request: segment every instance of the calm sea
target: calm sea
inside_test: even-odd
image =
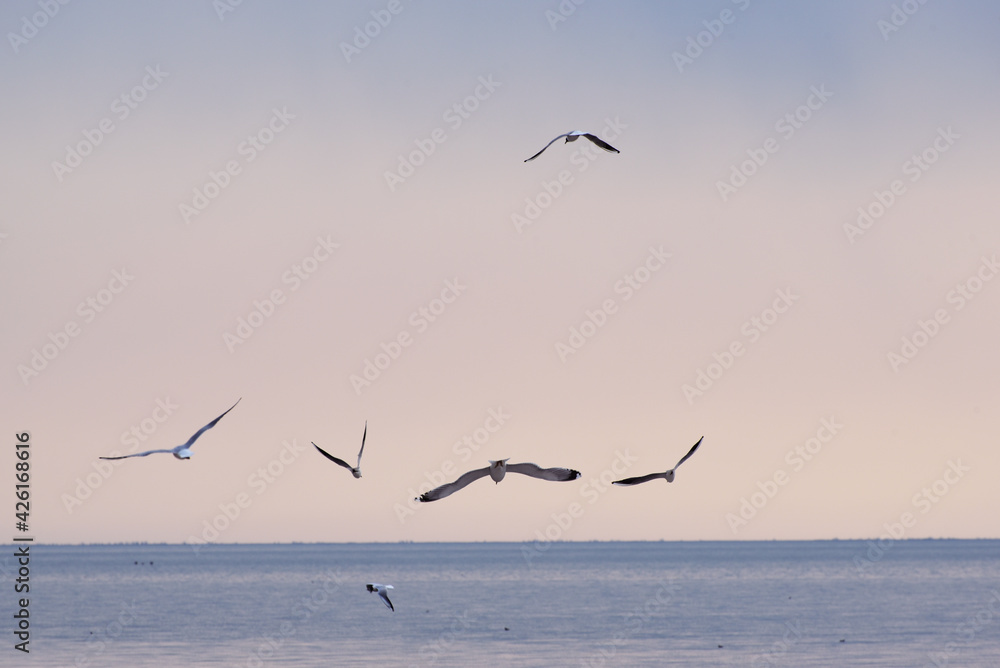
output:
[[[32,546],[29,656],[13,650],[16,638],[7,630],[0,666],[633,666],[1000,666],[1000,541],[919,540],[877,545],[866,541],[751,542],[554,543],[546,547],[525,543],[220,545],[196,549],[186,545]],[[6,594],[0,599],[9,630],[14,608],[10,560],[0,560]],[[392,584],[393,613],[363,586],[370,581]]]

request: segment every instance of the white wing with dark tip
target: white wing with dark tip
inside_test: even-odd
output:
[[[674,470],[680,466],[684,462],[693,455],[700,445],[704,437],[701,437],[684,456],[680,459],[672,470]]]
[[[587,133],[582,135],[588,139],[599,147],[608,152],[620,153],[620,151],[598,137],[592,134]]]
[[[324,456],[335,463],[349,470],[353,471],[353,467],[349,464],[343,460],[336,457],[330,454],[321,448],[313,442],[312,443],[315,448]]]
[[[663,472],[657,473],[648,474],[643,476],[633,477],[615,481],[611,484],[622,486],[629,486],[643,483],[652,480],[660,478],[667,478],[667,473]]]
[[[136,457],[144,457],[151,454],[162,453],[174,453],[175,449],[154,449],[156,450],[145,451],[145,452],[119,456],[107,456],[109,457],[102,456],[98,459],[107,460],[117,460]]]
[[[543,153],[547,148],[560,139],[571,135],[567,133],[558,136],[550,141],[546,146],[534,155],[524,161],[527,162],[533,160]]]
[[[489,475],[490,467],[486,467],[465,473],[453,482],[444,484],[417,497],[420,502],[430,502],[444,498],[462,489],[473,482]]]
[[[365,425],[361,447],[358,455],[356,468],[360,471],[360,464],[364,448],[366,438],[367,428],[367,421],[365,421]]]
[[[241,397],[235,404],[219,416],[203,427],[190,437],[187,442],[172,449],[157,449],[144,452],[120,456],[108,457],[100,457],[100,459],[111,460],[115,460],[136,457],[143,457],[157,453],[170,453],[179,458],[184,459],[191,457],[190,449],[196,440],[206,431],[213,427],[230,411],[241,401]]]

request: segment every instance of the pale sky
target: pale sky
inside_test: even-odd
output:
[[[496,2],[302,2],[40,3],[21,0],[1,5],[4,151],[0,157],[0,271],[4,356],[0,418],[7,435],[31,432],[31,534],[43,542],[502,541],[870,538],[907,516],[906,537],[1000,537],[996,517],[1000,419],[1000,230],[998,226],[1000,11],[992,2],[904,3],[915,14],[895,13],[891,2]],[[511,474],[497,487],[488,478],[433,504],[410,504],[414,495],[495,458],[580,469],[578,481],[554,484]],[[159,455],[107,464],[98,456],[178,445],[241,398],[240,404],[197,442],[190,462]],[[703,435],[702,448],[667,482],[607,489],[607,481],[668,469]],[[562,140],[525,165],[548,140],[571,129],[595,133],[619,149],[619,155]],[[369,421],[361,480],[319,456],[310,441],[350,462]]]

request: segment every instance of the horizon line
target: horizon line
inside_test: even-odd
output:
[[[36,540],[33,545],[65,547],[112,546],[135,546],[139,545],[160,546],[195,547],[199,548],[235,546],[292,545],[399,545],[403,544],[422,545],[453,544],[461,545],[486,544],[519,544],[541,542],[536,540],[510,541],[416,541],[410,540],[388,541],[288,541],[264,542],[209,542],[203,543],[179,542],[157,542],[141,541],[119,542],[67,543],[52,543],[40,542]],[[543,541],[547,543],[578,544],[601,543],[787,543],[828,542],[863,542],[883,539],[879,536],[864,538],[777,539],[743,539],[721,540],[717,539],[645,540],[628,540],[608,539]],[[945,541],[1000,541],[1000,537],[980,537],[972,538],[950,537],[925,537],[921,538],[891,538],[887,540],[894,542]],[[4,546],[15,547],[17,543],[5,543]]]

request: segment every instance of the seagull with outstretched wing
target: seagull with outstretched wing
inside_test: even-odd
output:
[[[442,485],[417,497],[420,502],[431,502],[448,496],[460,490],[475,481],[488,475],[497,483],[504,479],[506,472],[513,472],[544,480],[555,481],[568,481],[577,479],[581,476],[580,472],[572,469],[560,468],[542,468],[532,463],[507,464],[508,459],[494,461],[490,459],[490,466],[468,472],[459,477],[456,481]]]
[[[314,443],[312,443],[317,450],[328,459],[341,466],[350,470],[355,478],[361,478],[362,476],[360,468],[360,463],[365,443],[367,428],[367,422],[366,420],[361,447],[357,460],[357,466],[353,467],[343,460],[336,457],[328,453]]]
[[[367,583],[366,586],[369,593],[376,592],[380,597],[385,605],[394,612],[394,607],[388,596],[387,590],[395,588],[391,585],[384,585],[376,583]]]
[[[702,442],[703,436],[694,445],[677,463],[673,468],[665,472],[648,474],[643,476],[628,478],[621,480],[615,481],[611,484],[622,486],[628,486],[640,484],[655,479],[661,478],[665,479],[668,483],[673,482],[675,469],[692,456]]]
[[[533,160],[543,153],[548,147],[561,138],[565,138],[565,143],[576,141],[581,136],[589,140],[599,147],[609,152],[620,153],[620,151],[598,137],[592,134],[581,131],[572,131],[558,136],[551,141],[537,153],[524,161],[525,162]]]
[[[230,411],[239,403],[241,397],[232,407],[203,427],[190,437],[187,442],[172,449],[156,449],[140,453],[119,456],[105,457],[100,457],[100,459],[109,460],[115,460],[136,457],[143,457],[157,453],[169,453],[178,459],[185,460],[189,459],[192,455],[191,448],[196,440],[206,431],[214,426]]]

